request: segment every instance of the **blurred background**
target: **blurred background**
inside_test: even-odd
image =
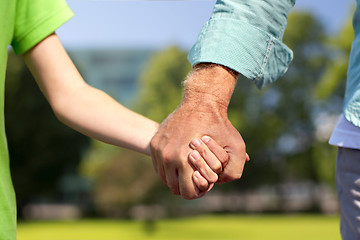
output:
[[[298,0],[288,19],[288,26],[283,40],[294,52],[294,59],[286,75],[260,92],[251,81],[238,82],[229,110],[229,118],[244,138],[251,161],[246,164],[243,176],[239,181],[217,186],[202,199],[187,201],[173,195],[154,172],[150,158],[130,151],[94,141],[62,125],[55,117],[25,66],[21,57],[10,54],[7,73],[5,114],[12,175],[18,201],[19,239],[42,239],[33,228],[43,232],[43,221],[73,221],[81,223],[80,219],[97,219],[93,226],[102,226],[103,232],[109,232],[110,221],[106,226],[101,225],[104,219],[121,220],[135,220],[136,224],[143,223],[138,231],[150,234],[155,239],[169,239],[156,236],[156,223],[170,219],[189,219],[182,224],[193,223],[193,216],[239,216],[243,226],[255,219],[245,217],[267,215],[252,224],[253,232],[243,239],[265,239],[256,233],[270,223],[279,221],[278,227],[289,222],[266,216],[302,214],[312,214],[310,218],[306,217],[292,231],[298,231],[305,222],[309,228],[317,219],[322,224],[330,219],[331,228],[323,228],[330,236],[320,235],[315,239],[339,239],[337,220],[339,210],[334,183],[334,170],[337,148],[330,146],[327,142],[341,112],[349,53],[353,36],[351,19],[355,4],[354,0]],[[66,0],[75,13],[74,18],[60,28],[57,33],[85,80],[90,84],[105,91],[122,104],[160,123],[179,104],[182,94],[182,82],[191,68],[186,57],[202,26],[210,16],[215,0],[170,1],[104,1]],[[180,237],[183,230],[179,229],[180,239],[203,239],[204,234]],[[201,219],[198,224],[208,221],[222,222],[217,217]],[[232,233],[227,239],[241,239]],[[318,227],[309,231],[314,236],[314,231],[323,231]],[[216,234],[205,239],[220,239]]]

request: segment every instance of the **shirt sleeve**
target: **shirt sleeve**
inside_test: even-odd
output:
[[[258,88],[262,88],[266,85],[276,80],[285,73],[293,57],[293,53],[286,45],[282,43],[282,39],[286,26],[288,13],[295,4],[295,0],[217,0],[211,17],[202,29],[195,44],[189,52],[188,59],[192,65],[203,62],[222,64],[238,72],[243,76],[254,81]]]
[[[48,36],[73,16],[73,13],[64,0],[18,0],[16,10],[15,25],[13,39],[11,44],[16,54],[22,54],[29,50],[42,40]]]

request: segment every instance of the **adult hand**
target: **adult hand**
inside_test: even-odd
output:
[[[244,164],[246,160],[245,144],[240,134],[232,125],[227,117],[227,108],[236,83],[236,75],[230,70],[222,66],[213,64],[204,64],[196,67],[186,82],[183,100],[177,109],[161,124],[159,129],[151,141],[151,153],[155,169],[174,194],[180,194],[186,199],[194,199],[202,196],[208,191],[203,191],[196,186],[192,179],[195,168],[190,162],[188,158],[191,149],[189,144],[191,140],[205,135],[209,136],[217,142],[220,146],[226,150],[228,156],[217,156],[223,165],[218,161],[211,161],[207,162],[209,166],[215,173],[219,174],[219,178],[218,182],[222,183],[235,180],[241,177]]]

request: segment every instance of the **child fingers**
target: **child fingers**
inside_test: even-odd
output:
[[[228,154],[224,149],[222,146],[221,146],[214,140],[212,138],[208,136],[203,136],[201,139],[206,145],[210,150],[222,164],[223,169],[227,164],[230,158]]]
[[[219,160],[215,154],[210,150],[204,142],[199,139],[196,138],[191,141],[190,146],[199,153],[202,158],[203,159],[204,159],[207,164],[213,171],[214,172],[218,174],[222,172],[223,168],[222,162],[220,161]],[[220,152],[216,147],[215,152]],[[200,173],[202,173],[201,170]]]
[[[209,185],[208,181],[201,175],[199,171],[195,171],[192,178],[195,185],[200,191],[208,191]]]
[[[198,171],[209,183],[213,183],[217,182],[218,178],[218,175],[212,170],[208,164],[203,158],[197,150],[194,150],[190,152],[189,157],[189,161]]]

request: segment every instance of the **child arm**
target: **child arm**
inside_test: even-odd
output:
[[[131,149],[145,154],[150,155],[149,142],[157,130],[158,124],[124,107],[109,96],[103,92],[88,85],[81,76],[66,52],[56,34],[51,34],[30,50],[24,54],[25,61],[36,80],[41,90],[49,102],[55,114],[59,120],[74,129],[86,135],[110,144]]]

